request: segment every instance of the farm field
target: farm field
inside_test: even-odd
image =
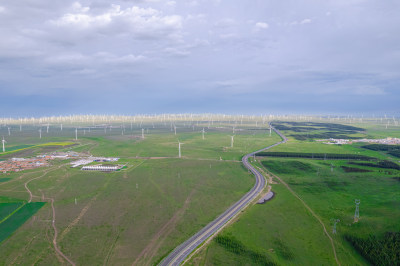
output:
[[[231,265],[273,264],[278,265],[337,265],[329,237],[324,232],[323,224],[333,242],[338,261],[343,265],[364,265],[369,263],[376,264],[393,265],[399,258],[398,252],[400,225],[400,203],[399,184],[400,169],[397,158],[383,152],[361,148],[362,145],[327,145],[309,140],[290,139],[287,143],[274,147],[270,153],[298,153],[299,158],[267,157],[257,157],[259,161],[257,165],[267,173],[271,173],[273,182],[268,182],[276,194],[272,200],[262,205],[257,204],[248,208],[245,213],[230,225],[189,261],[189,265],[221,265],[227,262]],[[351,160],[339,160],[301,158],[300,154],[312,153],[333,154],[351,154],[375,157],[375,161]],[[354,224],[355,198],[360,200],[360,217],[358,222]],[[335,219],[341,220],[337,224],[337,234],[332,233]],[[381,133],[367,132],[370,137],[382,137]],[[290,130],[281,130],[285,134],[290,134]],[[318,218],[314,217],[306,204]]]
[[[55,226],[57,230],[57,245],[64,255],[77,264],[95,265],[99,264],[120,265],[150,265],[158,262],[174,248],[199,230],[245,194],[253,186],[254,178],[241,166],[240,159],[243,154],[265,147],[278,141],[279,137],[274,134],[270,137],[266,128],[245,126],[235,133],[234,148],[230,147],[232,127],[208,127],[203,141],[200,126],[193,133],[193,128],[177,128],[177,136],[167,128],[160,128],[147,131],[144,140],[140,139],[141,130],[126,130],[123,135],[114,128],[104,136],[104,129],[87,131],[74,140],[74,129],[65,127],[62,133],[51,128],[48,135],[42,132],[42,140],[23,131],[17,132],[7,139],[9,145],[21,146],[25,142],[32,146],[22,150],[16,150],[0,157],[4,159],[14,157],[33,156],[43,153],[57,151],[75,151],[96,156],[114,156],[120,158],[120,162],[127,165],[126,169],[114,173],[86,172],[70,168],[67,160],[54,160],[50,167],[14,172],[3,176],[7,179],[0,183],[0,195],[5,198],[14,198],[26,202],[32,200],[32,204],[44,204],[31,218],[0,243],[1,252],[0,259],[1,264],[24,264],[55,265],[67,262],[56,252],[52,243],[55,231],[52,225],[52,218],[55,214]],[[178,158],[178,140],[184,143],[182,150],[182,158]],[[69,144],[62,146],[45,144],[53,142]],[[32,128],[31,134],[36,134],[37,130]],[[32,192],[31,198],[26,187]]]

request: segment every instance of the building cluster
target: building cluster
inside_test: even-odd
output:
[[[387,137],[389,138],[381,139],[357,139],[353,140],[345,139],[332,139],[334,138],[318,140],[316,141],[322,142],[325,144],[335,144],[340,145],[345,144],[349,144],[361,142],[366,143],[380,144],[391,145],[398,145],[400,144],[400,140],[399,138],[395,138]]]
[[[72,151],[67,151],[69,152],[55,152],[48,154],[38,155],[37,157],[43,158],[56,159],[67,159],[76,158],[82,156],[82,155],[76,152]]]
[[[14,172],[18,172],[24,170],[32,169],[45,166],[49,166],[49,161],[55,159],[78,159],[71,162],[71,167],[85,166],[82,170],[113,171],[121,169],[125,165],[100,165],[84,166],[85,165],[95,162],[117,162],[120,158],[96,157],[90,156],[89,158],[87,155],[71,151],[66,152],[56,152],[48,154],[44,154],[31,158],[15,158],[9,159],[5,161],[0,161],[0,173]]]
[[[18,172],[23,170],[32,169],[49,165],[48,161],[52,158],[35,157],[37,158],[13,158],[6,161],[0,161],[0,172],[4,173],[11,172]]]

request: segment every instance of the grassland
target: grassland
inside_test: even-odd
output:
[[[263,205],[252,205],[242,216],[221,232],[219,236],[234,244],[228,245],[216,239],[197,254],[189,261],[189,265],[264,265],[268,263],[280,265],[336,265],[334,254],[328,235],[324,232],[322,224],[327,228],[327,232],[332,239],[339,262],[343,265],[363,265],[367,264],[396,265],[396,248],[399,244],[395,233],[400,231],[400,193],[399,170],[385,168],[382,164],[356,161],[357,165],[351,164],[349,160],[332,160],[316,159],[259,157],[259,167],[276,176],[270,184],[276,195],[272,200]],[[364,149],[357,145],[326,145],[315,142],[311,139],[301,140],[290,138],[288,143],[273,148],[272,152],[355,154],[374,157],[379,161],[385,160],[396,163],[396,158],[382,152]],[[360,247],[353,243],[351,239],[358,241],[359,245],[370,246],[374,252],[391,252],[386,258],[392,256],[392,261],[373,261]],[[365,127],[365,135],[378,138],[390,136],[397,137],[399,131],[392,130],[386,135],[377,126],[361,124],[356,127]],[[361,199],[359,222],[354,223],[355,199]],[[355,167],[369,172],[346,172],[343,167]],[[333,234],[333,219],[339,219],[337,226],[337,234]],[[281,130],[288,135],[298,133],[288,130]],[[263,254],[264,258],[254,259],[255,254]],[[382,248],[385,244],[389,248]]]
[[[54,233],[52,226],[53,211],[50,203],[54,201],[55,213],[55,225],[58,231],[57,245],[64,254],[77,264],[94,265],[102,264],[111,265],[149,265],[157,262],[175,247],[199,230],[245,194],[253,185],[254,179],[241,165],[240,160],[242,155],[269,145],[280,139],[275,135],[270,137],[266,128],[245,126],[238,128],[235,134],[234,148],[230,147],[231,126],[219,127],[215,126],[205,127],[206,132],[204,141],[201,134],[202,127],[178,125],[176,136],[169,127],[146,125],[145,140],[141,139],[141,129],[137,127],[125,131],[123,136],[120,128],[108,130],[105,134],[103,129],[91,129],[91,133],[79,131],[78,140],[74,141],[74,127],[61,129],[50,127],[49,133],[42,131],[42,139],[39,138],[36,127],[26,128],[23,132],[15,131],[7,140],[9,146],[33,145],[4,155],[0,154],[0,158],[31,156],[46,152],[71,150],[98,156],[110,156],[121,157],[120,162],[128,164],[126,169],[112,173],[84,172],[69,168],[68,161],[52,161],[53,165],[47,168],[40,168],[7,175],[5,181],[0,184],[0,194],[6,202],[13,202],[11,198],[26,201],[30,199],[26,185],[33,194],[32,203],[48,202],[27,222],[22,225],[9,237],[0,243],[0,264],[21,264],[54,265],[65,263],[64,259],[57,255],[52,244]],[[182,159],[178,158],[178,140],[185,143],[182,148]],[[45,145],[49,143],[67,143],[76,145],[68,146]]]

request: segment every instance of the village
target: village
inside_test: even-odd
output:
[[[47,167],[51,165],[50,161],[57,159],[76,159],[70,163],[72,168],[76,168],[82,166],[81,170],[96,171],[102,171],[106,172],[115,171],[122,169],[125,165],[116,164],[110,165],[104,165],[100,164],[92,165],[87,165],[94,162],[117,162],[119,158],[98,157],[88,156],[87,154],[83,154],[71,151],[67,152],[56,152],[49,154],[44,154],[35,156],[37,157],[27,158],[12,158],[4,161],[0,161],[0,172],[4,174],[11,172],[17,172],[25,170],[33,169],[41,167]]]
[[[371,143],[375,144],[394,145],[398,145],[400,144],[400,140],[399,138],[395,138],[387,137],[389,138],[381,139],[334,139],[335,138],[317,140],[315,141],[322,142],[325,144],[331,144],[340,145],[356,143]]]

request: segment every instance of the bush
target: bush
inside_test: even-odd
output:
[[[362,148],[371,150],[376,151],[382,151],[386,152],[392,156],[400,158],[400,145],[394,145],[376,144],[371,144],[367,145],[361,146]]]
[[[385,161],[380,161],[376,164],[371,163],[353,162],[349,162],[349,164],[364,166],[371,167],[387,169],[393,169],[400,170],[400,166],[397,164],[391,161],[383,160]]]
[[[367,172],[373,172],[370,170],[357,168],[344,166],[341,166],[341,167],[346,173],[355,172],[360,172],[358,173]]]
[[[366,161],[375,160],[377,159],[372,157],[362,155],[352,154],[343,154],[321,153],[309,153],[287,152],[261,152],[257,154],[257,156],[274,157],[288,157],[299,158],[320,159],[341,160],[362,160]]]
[[[380,239],[379,239],[372,235],[365,239],[350,235],[344,235],[344,239],[351,243],[354,248],[366,259],[373,265],[400,265],[400,232],[388,232]]]
[[[229,235],[218,235],[215,239],[216,243],[223,247],[227,250],[235,254],[242,256],[244,256],[250,259],[255,263],[259,265],[272,265],[270,266],[277,265],[271,261],[270,260],[266,255],[257,251],[252,250],[248,248],[233,236]]]

